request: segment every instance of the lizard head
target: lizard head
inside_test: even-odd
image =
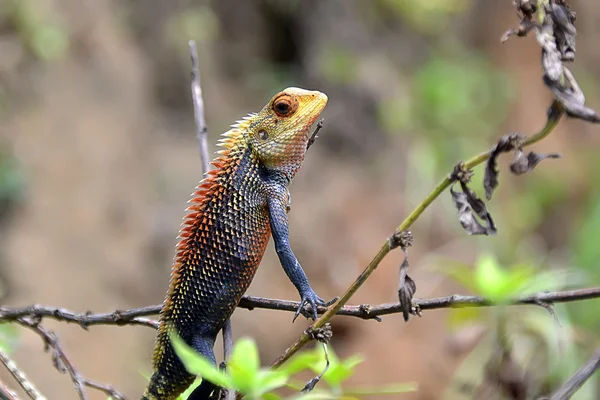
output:
[[[328,99],[325,94],[317,91],[310,91],[298,88],[290,87],[275,95],[267,105],[251,119],[252,122],[246,132],[247,141],[258,160],[268,170],[281,172],[290,180],[292,179],[302,164],[309,139],[309,130],[325,107]]]

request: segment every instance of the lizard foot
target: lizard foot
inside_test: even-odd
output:
[[[339,298],[337,297],[328,302],[316,295],[312,289],[310,289],[305,292],[301,294],[301,301],[300,305],[297,310],[293,319],[293,323],[303,310],[305,305],[309,306],[310,310],[308,310],[310,317],[314,320],[316,320],[318,316],[318,306],[322,306],[327,307],[334,303]]]

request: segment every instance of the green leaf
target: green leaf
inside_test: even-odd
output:
[[[519,292],[534,276],[534,269],[528,265],[523,265],[515,267],[509,270],[502,268],[494,257],[489,255],[483,255],[478,261],[475,271],[475,281],[480,293],[484,296],[489,298],[493,301],[500,302]]]
[[[346,380],[353,375],[355,366],[364,361],[363,357],[359,355],[354,355],[343,361],[340,361],[334,353],[330,349],[329,354],[330,364],[329,368],[323,377],[323,380],[333,387],[338,387]],[[313,370],[318,373],[324,369],[326,364],[325,359],[320,363],[314,365]]]
[[[289,378],[289,376],[286,372],[278,370],[273,371],[271,370],[263,370],[258,374],[257,385],[260,389],[261,395],[281,387],[285,386]]]
[[[199,375],[203,378],[219,386],[231,389],[235,389],[235,385],[230,377],[220,371],[217,366],[190,347],[175,333],[171,333],[170,338],[177,356],[181,359],[187,370],[190,374]]]
[[[258,388],[258,383],[260,368],[260,363],[257,346],[251,339],[243,338],[236,342],[231,358],[227,363],[227,369],[236,387],[242,392],[246,394],[252,394],[257,392]]]
[[[279,371],[283,371],[290,376],[307,369],[311,369],[313,365],[317,364],[321,360],[323,360],[322,350],[319,348],[312,351],[306,351],[298,354],[293,357],[290,361],[286,363],[282,366],[278,368]]]

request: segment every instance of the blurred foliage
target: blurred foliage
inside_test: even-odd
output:
[[[471,5],[471,0],[430,0],[426,1],[418,0],[378,0],[385,10],[389,10],[401,17],[417,30],[423,33],[430,34],[438,33],[447,27],[447,23],[454,17],[464,12]]]
[[[25,182],[20,169],[18,168],[16,160],[7,153],[7,151],[0,148],[0,218],[5,218],[12,209],[12,206],[22,201],[25,197]]]
[[[8,354],[10,354],[15,351],[18,346],[18,340],[19,338],[17,328],[14,324],[6,323],[0,323],[0,349],[1,349]]]
[[[582,207],[579,224],[575,227],[571,245],[575,266],[577,268],[585,274],[586,287],[600,284],[600,246],[598,246],[597,239],[600,235],[600,190],[594,190],[588,198],[588,204]],[[568,307],[574,321],[580,326],[588,329],[596,339],[599,337],[600,327],[600,317],[597,310],[600,306],[600,300],[596,299],[584,305],[570,304]]]
[[[58,22],[58,18],[47,10],[40,6],[40,3],[34,0],[6,0],[0,4],[0,14],[7,14],[12,21],[25,46],[30,49],[33,54],[41,60],[48,61],[60,58],[67,52],[69,45],[69,34]]]
[[[455,331],[471,326],[479,326],[484,335],[473,342],[474,349],[456,372],[454,383],[448,389],[446,397],[450,399],[471,398],[465,393],[457,393],[469,386],[468,392],[479,390],[490,380],[501,383],[508,367],[514,379],[521,382],[530,397],[537,397],[546,393],[554,387],[565,382],[570,376],[587,358],[577,346],[576,328],[565,305],[555,305],[550,313],[538,306],[507,307],[500,304],[514,297],[530,295],[540,291],[564,289],[569,283],[569,273],[565,271],[544,271],[532,263],[522,262],[507,268],[501,266],[495,258],[489,255],[482,255],[473,268],[456,263],[440,270],[472,292],[491,299],[501,305],[490,308],[455,308],[449,313],[448,322]],[[595,382],[587,385],[577,393],[577,398],[584,399],[597,398]],[[494,398],[502,399],[507,398],[499,391]],[[498,354],[504,354],[505,358],[498,360]]]
[[[278,369],[271,369],[261,368],[257,347],[254,341],[247,339],[240,339],[235,344],[231,358],[227,363],[227,373],[221,371],[218,367],[188,346],[179,337],[172,337],[174,348],[189,372],[209,380],[218,385],[241,393],[250,400],[256,399],[275,400],[284,399],[274,390],[286,387],[299,391],[305,386],[300,382],[290,382],[291,376],[306,370],[311,370],[318,375],[327,367],[324,353],[319,345],[315,350],[300,353]],[[357,399],[359,395],[378,394],[396,394],[416,390],[415,384],[398,384],[379,387],[371,389],[367,388],[343,389],[342,384],[352,376],[357,365],[362,362],[362,358],[357,356],[351,357],[345,360],[340,360],[332,351],[328,351],[330,363],[326,373],[322,377],[323,382],[310,392],[292,396],[285,399],[303,400],[318,399]],[[180,396],[181,400],[185,399],[200,382],[198,382]],[[321,386],[326,383],[330,388],[324,390]]]
[[[321,72],[329,81],[340,84],[351,84],[356,78],[357,73],[356,69],[356,65],[359,60],[358,56],[354,54],[349,50],[338,47],[330,46],[319,52],[318,63],[319,69]]]
[[[177,13],[170,18],[167,27],[167,36],[172,46],[178,49],[185,57],[187,61],[189,54],[188,40],[193,39],[199,42],[210,42],[214,41],[218,34],[220,28],[218,19],[211,7],[202,6],[198,6],[186,8]]]
[[[456,47],[436,53],[423,65],[418,68],[413,76],[410,94],[402,93],[397,99],[387,99],[381,102],[379,115],[382,126],[392,134],[408,130],[420,132],[417,136],[430,143],[429,150],[433,153],[424,157],[436,161],[444,170],[465,155],[487,146],[489,137],[497,132],[498,128],[508,115],[509,103],[514,94],[511,81],[506,74],[498,70],[484,56]]]

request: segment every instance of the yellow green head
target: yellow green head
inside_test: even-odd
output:
[[[282,172],[291,180],[302,164],[307,147],[311,127],[325,107],[328,99],[326,95],[318,91],[311,91],[298,88],[290,87],[275,95],[267,105],[258,113],[247,118],[236,127],[241,131],[245,140],[257,158],[267,169]]]

